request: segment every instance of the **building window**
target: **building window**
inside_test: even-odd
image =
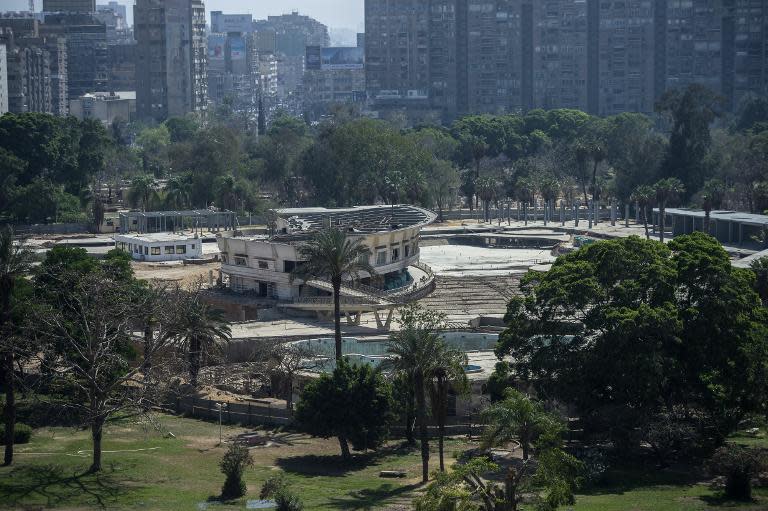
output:
[[[145,246],[144,249],[144,255],[148,255],[149,251],[149,247]]]
[[[240,266],[247,266],[247,258],[242,256],[235,256],[234,261],[235,259],[235,265]]]
[[[258,264],[259,269],[268,269],[268,265],[267,261],[260,260],[259,259]]]
[[[151,247],[151,255],[160,255],[161,253],[160,247]]]
[[[193,250],[194,252],[195,248],[195,244],[193,244],[195,243],[191,244],[191,250]]]
[[[399,248],[393,248],[392,251],[392,262],[397,261],[399,260],[400,250]]]
[[[408,244],[407,243],[404,247],[404,254],[405,258],[408,258],[410,254],[410,245]]]
[[[133,251],[133,245],[134,244],[130,243],[128,245],[128,251],[131,252]]]
[[[177,245],[176,248],[176,253],[179,254],[186,254],[186,246],[184,245]]]
[[[296,262],[294,261],[290,261],[286,260],[285,262],[284,260],[284,272],[287,273],[291,273],[296,267]]]
[[[175,251],[174,246],[165,246],[164,248],[164,252],[166,255],[170,255],[175,253]]]
[[[376,264],[378,265],[382,265],[386,264],[386,251],[378,251],[377,254]]]

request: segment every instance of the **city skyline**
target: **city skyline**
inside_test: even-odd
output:
[[[219,10],[228,13],[251,13],[255,19],[261,19],[270,16],[285,14],[297,10],[302,14],[312,17],[325,24],[330,28],[346,28],[358,31],[363,31],[364,9],[364,0],[335,0],[331,2],[319,2],[315,0],[294,0],[289,4],[260,2],[255,4],[246,0],[210,0],[205,2],[206,16],[210,22],[210,11]],[[19,11],[28,10],[28,0],[5,0],[3,10]],[[133,25],[133,15],[131,7],[135,4],[134,0],[117,0],[120,4],[128,6],[127,12],[128,22]],[[36,0],[35,5],[38,11],[42,9],[42,0]],[[107,0],[98,0],[97,3],[107,3]],[[329,9],[329,3],[334,7]]]

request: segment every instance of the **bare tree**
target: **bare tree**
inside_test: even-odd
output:
[[[95,271],[68,282],[76,282],[68,293],[62,293],[58,307],[42,307],[36,318],[35,332],[46,341],[47,353],[42,359],[48,370],[69,392],[70,398],[67,405],[76,409],[84,424],[90,427],[93,447],[93,455],[90,472],[102,470],[102,440],[105,423],[120,412],[144,413],[148,409],[147,400],[158,394],[162,382],[154,381],[150,385],[143,375],[144,367],[132,346],[133,342],[132,327],[142,320],[144,313],[143,308],[146,304],[134,281],[118,280],[103,271]],[[145,346],[144,357],[151,359],[169,344],[170,336],[153,336],[153,342]]]
[[[278,384],[277,395],[285,397],[286,403],[286,409],[293,412],[293,392],[296,375],[302,371],[309,371],[317,367],[315,358],[318,354],[304,343],[299,343],[275,341],[261,343],[259,348],[253,355],[252,360],[260,366],[265,374],[269,375],[270,381]]]

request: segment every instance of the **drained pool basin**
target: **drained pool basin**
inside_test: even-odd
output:
[[[365,363],[378,366],[389,357],[387,350],[388,340],[376,340],[368,341],[350,337],[342,337],[342,354],[351,362],[357,364]],[[322,372],[331,371],[335,366],[335,343],[333,338],[319,338],[296,341],[292,343],[305,349],[310,355],[305,362],[305,369],[309,371]],[[498,340],[498,334],[471,332],[447,332],[442,335],[448,345],[467,353],[493,350]],[[482,370],[479,366],[469,365],[466,372],[478,372]]]

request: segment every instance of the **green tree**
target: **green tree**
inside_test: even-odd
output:
[[[157,187],[154,178],[148,174],[136,176],[132,181],[128,196],[129,202],[135,207],[140,207],[142,211],[150,210],[153,203],[158,197]]]
[[[175,210],[184,210],[191,206],[190,198],[191,194],[191,187],[190,176],[186,175],[174,176],[168,180],[164,189],[164,204],[168,209]]]
[[[630,198],[640,209],[642,216],[646,239],[650,239],[648,227],[648,208],[652,205],[656,195],[656,191],[651,186],[645,185],[641,185],[634,190]]]
[[[193,288],[181,305],[172,333],[168,336],[175,339],[176,343],[187,353],[190,384],[194,390],[198,388],[198,375],[201,368],[206,362],[217,355],[223,343],[229,342],[231,338],[231,330],[221,310],[215,309],[201,300],[199,289]]]
[[[765,453],[758,449],[746,447],[735,444],[730,444],[717,449],[709,462],[710,470],[718,475],[726,476],[725,489],[725,496],[732,499],[743,501],[752,501],[752,478],[768,466],[768,460]]]
[[[443,212],[446,207],[451,205],[456,196],[460,181],[458,171],[452,163],[446,160],[433,160],[428,168],[427,175],[427,181],[431,195],[438,209],[438,222],[444,222]]]
[[[441,351],[431,372],[431,380],[428,384],[432,417],[438,425],[438,450],[440,471],[445,471],[444,458],[444,448],[445,428],[447,417],[449,401],[449,392],[468,394],[469,390],[469,384],[464,369],[468,362],[466,354],[460,350],[445,346]]]
[[[562,427],[557,418],[546,412],[540,403],[512,388],[505,389],[503,400],[497,402],[483,412],[483,420],[489,425],[486,429],[483,436],[483,443],[484,447],[503,446],[514,440],[519,440],[522,450],[523,460],[528,460],[532,444],[538,441],[539,437],[543,434],[559,433]]]
[[[380,372],[367,364],[356,366],[343,359],[337,360],[335,370],[330,374],[324,374],[305,386],[298,404],[295,417],[301,429],[312,435],[324,438],[337,437],[340,445],[342,456],[346,462],[351,458],[349,444],[356,450],[377,449],[387,438],[392,417],[392,399],[391,388],[384,380]]]
[[[369,262],[371,250],[363,244],[360,238],[348,237],[345,232],[337,228],[332,227],[316,232],[313,238],[299,248],[299,253],[303,261],[291,275],[291,278],[300,278],[306,280],[313,278],[326,279],[331,282],[334,303],[335,351],[336,361],[341,360],[342,352],[340,298],[340,291],[343,280],[348,279],[357,280],[362,272],[366,272],[371,276],[375,276],[375,271]]]
[[[491,176],[485,176],[477,179],[476,183],[477,197],[483,201],[484,213],[484,222],[490,222],[490,215],[489,211],[491,203],[495,200],[497,191],[497,183]]]
[[[156,127],[148,127],[142,130],[136,137],[136,144],[140,149],[140,153],[143,173],[153,174],[156,177],[160,177],[165,171],[168,166],[168,151],[171,144],[171,137],[169,129],[166,125],[162,124]]]
[[[243,479],[243,475],[246,468],[253,465],[254,461],[247,447],[232,441],[229,446],[220,463],[220,468],[225,477],[225,482],[221,491],[221,499],[226,500],[235,499],[244,496],[247,492],[246,484]]]
[[[13,462],[14,446],[14,435],[16,419],[14,363],[17,351],[15,332],[19,326],[14,324],[13,311],[13,303],[15,291],[20,278],[31,268],[32,254],[23,244],[14,242],[13,230],[9,227],[3,227],[0,231],[0,356],[2,356],[0,371],[5,392],[4,419],[5,443],[4,464],[9,465]]]
[[[536,379],[537,387],[543,394],[575,406],[587,427],[593,432],[609,434],[620,445],[633,445],[632,432],[661,413],[676,410],[688,417],[699,417],[708,424],[714,442],[721,442],[747,413],[759,410],[765,397],[766,369],[763,362],[767,350],[765,312],[752,288],[754,279],[751,271],[733,268],[726,252],[714,238],[699,232],[675,238],[667,245],[634,237],[600,242],[558,259],[547,274],[528,274],[520,285],[524,296],[511,299],[506,317],[508,327],[501,336],[497,352],[499,356],[511,355],[521,380]]]
[[[768,257],[762,257],[755,260],[750,263],[750,268],[755,275],[755,279],[754,288],[760,297],[763,304],[768,304]]]
[[[444,317],[440,314],[423,309],[414,303],[400,309],[400,330],[390,335],[387,351],[392,355],[391,365],[395,370],[408,375],[409,380],[413,382],[416,405],[416,416],[419,432],[422,462],[422,481],[427,482],[429,475],[429,447],[428,443],[426,385],[435,375],[436,370],[449,366],[454,355],[438,332],[444,323]]]
[[[723,99],[702,85],[693,84],[683,89],[674,89],[667,92],[660,98],[656,105],[657,112],[667,115],[671,118],[673,124],[666,157],[662,165],[662,177],[667,178],[676,178],[682,182],[687,193],[692,194],[701,187],[710,172],[710,166],[705,162],[711,146],[710,124],[721,114]]]
[[[656,196],[656,201],[659,207],[659,240],[664,243],[665,227],[665,214],[667,203],[685,193],[685,186],[678,178],[665,178],[655,183],[653,186]]]
[[[725,191],[725,185],[720,179],[710,179],[704,183],[701,193],[701,203],[705,213],[704,231],[709,234],[711,233],[711,211],[714,209],[718,209],[721,207]]]

